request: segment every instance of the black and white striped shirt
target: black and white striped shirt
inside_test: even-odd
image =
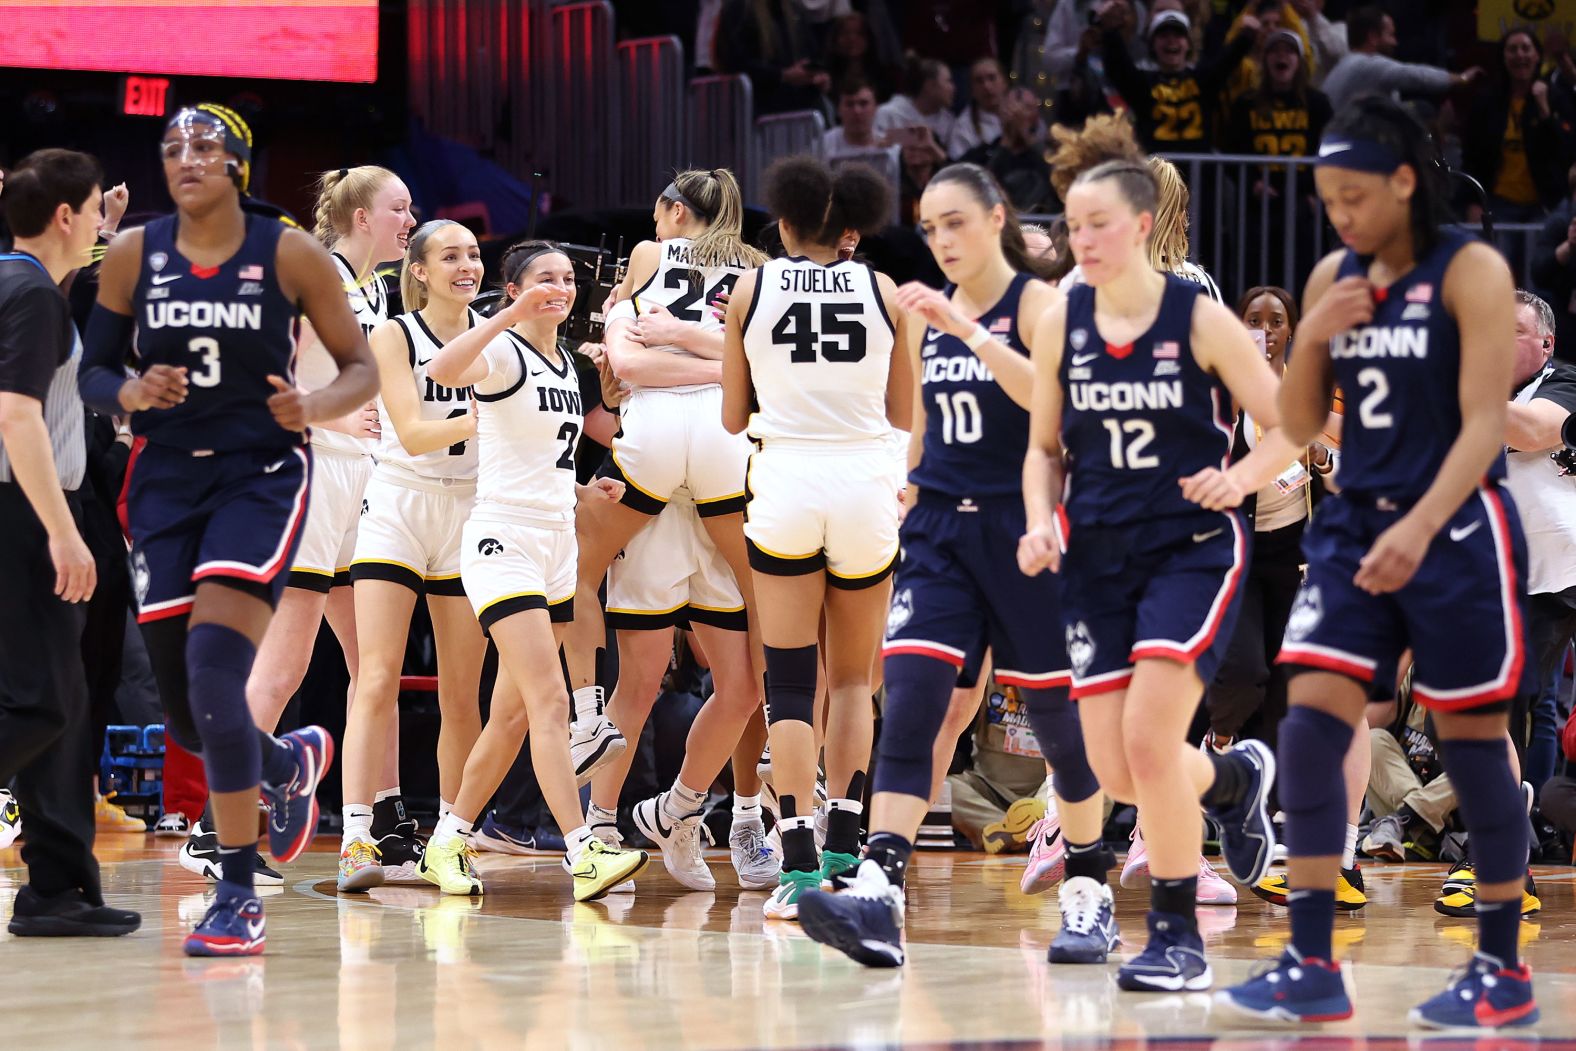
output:
[[[61,488],[72,491],[82,484],[85,468],[84,410],[77,387],[77,372],[82,353],[81,341],[70,315],[68,303],[41,263],[26,253],[0,254],[0,392],[23,394],[41,402]],[[13,482],[10,459],[0,446],[0,483]]]

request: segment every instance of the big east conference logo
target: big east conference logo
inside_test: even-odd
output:
[[[1512,7],[1514,11],[1519,17],[1530,20],[1541,20],[1549,18],[1554,14],[1555,5],[1554,0],[1513,0]]]

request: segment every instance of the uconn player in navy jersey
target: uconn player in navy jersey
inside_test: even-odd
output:
[[[1529,968],[1517,962],[1521,898],[1527,851],[1524,812],[1505,737],[1508,704],[1523,684],[1522,579],[1525,557],[1518,516],[1502,483],[1507,390],[1512,388],[1515,292],[1508,266],[1495,250],[1441,224],[1443,194],[1427,134],[1408,112],[1387,98],[1357,100],[1334,119],[1320,148],[1314,182],[1345,247],[1315,267],[1280,400],[1291,437],[1310,441],[1323,427],[1335,384],[1346,393],[1339,494],[1322,505],[1303,542],[1309,571],[1290,618],[1281,657],[1297,671],[1280,735],[1281,803],[1287,817],[1292,942],[1274,971],[1219,995],[1221,1005],[1246,1014],[1291,1022],[1348,1018],[1353,1009],[1331,950],[1334,901],[1346,808],[1339,768],[1355,728],[1362,725],[1367,682],[1409,647],[1414,655],[1414,696],[1433,712],[1446,772],[1459,787],[1459,811],[1472,839],[1480,942],[1476,956],[1444,991],[1411,1011],[1412,1024],[1433,1028],[1525,1026],[1538,1020]]]
[[[258,730],[246,705],[245,682],[286,578],[304,513],[311,467],[304,433],[312,422],[342,417],[370,398],[376,385],[372,361],[327,252],[307,234],[243,211],[239,202],[250,158],[250,133],[236,116],[220,106],[183,109],[168,124],[160,151],[176,214],[117,238],[104,261],[81,384],[85,401],[104,414],[131,413],[133,432],[147,440],[128,478],[127,510],[139,607],[155,666],[166,669],[161,686],[170,733],[183,746],[204,756],[220,853],[221,878],[216,899],[184,947],[192,955],[260,954],[264,944],[263,910],[253,891],[259,781],[272,804],[269,847],[280,861],[293,860],[309,843],[317,827],[316,784],[332,757],[332,740],[316,726],[276,739]],[[294,324],[303,310],[341,371],[326,387],[304,394],[293,385]],[[134,328],[139,376],[126,380],[120,364]],[[184,681],[169,668],[184,651]]]
[[[1058,633],[1046,640],[1038,617],[1055,620],[1059,601],[1053,576],[1025,577],[1016,566],[1014,547],[1025,530],[1021,464],[1028,442],[1032,369],[1025,342],[1042,312],[1063,296],[1036,278],[1010,205],[992,175],[975,164],[957,164],[941,170],[929,183],[920,202],[921,225],[938,264],[951,283],[944,294],[915,283],[898,290],[898,302],[910,315],[908,352],[918,375],[902,546],[884,648],[885,707],[865,864],[847,892],[835,896],[812,890],[799,903],[805,932],[872,966],[901,965],[902,881],[933,787],[933,752],[962,666],[991,649],[997,681],[1023,690],[1041,748],[1055,770],[1058,808],[1071,848],[1068,883],[1061,895],[1064,923],[1051,952],[1052,959],[1102,961],[1116,936],[1109,889],[1103,886],[1108,860],[1099,838],[1103,815],[1098,785],[1084,757],[1077,718],[1066,693],[1070,678]]]
[[[1274,768],[1270,751],[1254,742],[1209,758],[1186,745],[1185,734],[1232,631],[1248,537],[1235,506],[1286,467],[1296,454],[1276,428],[1275,378],[1236,317],[1190,281],[1155,271],[1144,254],[1159,196],[1154,174],[1142,160],[1104,163],[1079,176],[1068,193],[1069,243],[1087,281],[1043,316],[1032,339],[1036,371],[1023,489],[1029,526],[1018,555],[1025,573],[1060,569],[1066,646],[1088,755],[1103,789],[1117,799],[1137,803],[1146,820],[1152,887],[1149,946],[1120,970],[1119,985],[1130,990],[1202,990],[1212,981],[1195,922],[1201,798],[1222,826],[1226,858],[1238,880],[1256,883],[1272,859],[1273,835],[1264,806]],[[1260,447],[1227,470],[1233,397],[1267,428]]]
[[[342,419],[326,421],[312,431],[313,477],[300,543],[290,568],[288,581],[248,682],[248,699],[258,726],[271,731],[305,675],[325,615],[344,653],[353,697],[358,672],[357,643],[349,574],[364,490],[372,472],[371,444],[379,435],[377,406],[369,402]],[[388,296],[377,267],[402,260],[412,227],[411,193],[400,178],[386,168],[368,165],[326,172],[319,177],[314,234],[331,252],[348,302],[364,334],[368,335],[388,317]],[[398,725],[390,725],[374,831],[388,874],[414,879],[419,852],[413,821],[405,820],[398,790]],[[298,340],[297,381],[305,391],[323,388],[337,376],[337,365],[309,324],[303,324]]]

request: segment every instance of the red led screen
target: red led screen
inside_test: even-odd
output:
[[[96,2],[58,2],[54,0],[0,0],[0,66],[197,76],[215,76],[371,83],[377,79],[378,0],[230,0],[204,3],[187,0],[100,0]]]

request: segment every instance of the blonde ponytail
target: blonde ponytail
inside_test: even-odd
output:
[[[1158,200],[1154,218],[1154,226],[1148,244],[1150,266],[1164,273],[1178,274],[1190,251],[1189,218],[1190,192],[1178,169],[1172,162],[1157,156],[1150,156],[1147,161],[1157,184]]]
[[[377,194],[389,179],[396,178],[395,173],[381,166],[364,165],[324,172],[317,178],[314,211],[314,235],[327,247],[331,248],[351,231],[357,209],[371,209]]]
[[[739,265],[749,268],[761,265],[766,259],[763,253],[744,242],[742,235],[744,212],[740,188],[734,174],[725,167],[708,171],[691,170],[678,173],[673,180],[674,185],[693,206],[691,210],[707,228],[692,239],[691,250],[694,264],[699,267]]]

